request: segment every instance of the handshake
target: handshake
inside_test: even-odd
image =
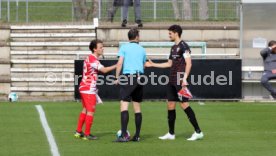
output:
[[[172,60],[168,60],[168,62],[160,63],[156,63],[152,62],[149,58],[147,62],[145,62],[144,67],[149,67],[164,68],[171,68],[172,66]],[[188,84],[187,79],[188,75],[185,74],[184,78],[180,80],[181,85],[182,87],[186,87]]]

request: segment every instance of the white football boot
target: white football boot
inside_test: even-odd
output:
[[[186,140],[190,141],[194,141],[198,140],[203,139],[204,135],[203,136],[203,132],[198,133],[194,132],[191,137]]]
[[[160,136],[159,139],[164,140],[175,140],[175,135],[173,135],[168,132],[168,133],[163,136]]]

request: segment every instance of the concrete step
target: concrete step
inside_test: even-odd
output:
[[[19,94],[19,98],[18,101],[22,101],[35,102],[44,102],[42,101],[47,102],[51,101],[53,102],[57,102],[61,101],[60,102],[68,101],[72,102],[70,101],[75,101],[74,96],[75,95],[63,95],[63,94],[56,96],[58,95],[49,96],[51,95],[44,94],[41,96],[28,95],[24,96],[25,95],[21,96]],[[29,91],[28,93],[33,94],[31,93],[34,93]],[[55,92],[56,94],[58,93],[56,92]],[[45,93],[44,91],[43,93]]]
[[[45,92],[35,91],[16,91],[17,94],[19,98],[18,97],[18,101],[39,101],[37,102],[46,101],[71,101],[75,100],[74,97],[74,92],[70,92],[66,91],[67,92],[59,91],[61,92],[49,91]]]
[[[10,28],[12,30],[61,30],[65,29],[70,30],[70,29],[81,30],[86,30],[90,29],[94,30],[96,27],[93,25],[11,25]]]
[[[10,45],[13,47],[48,47],[46,46],[51,47],[76,47],[83,46],[88,47],[90,43],[91,42],[10,42]]]
[[[36,68],[54,68],[52,69],[61,68],[70,68],[74,69],[74,65],[73,63],[71,64],[34,64],[18,63],[19,64],[15,63],[10,66],[13,68],[27,68],[31,69]]]
[[[0,75],[0,83],[7,83],[11,82],[11,75]]]
[[[74,69],[72,68],[11,68],[11,72],[14,73],[18,72],[19,73],[30,72],[35,73],[39,72],[37,73],[42,72],[74,72]]]
[[[83,37],[87,37],[91,38],[92,37],[96,37],[96,33],[11,33],[10,36],[12,38],[66,38],[70,37],[75,38]]]
[[[25,63],[32,64],[73,64],[74,62],[74,60],[47,60],[43,59],[39,60],[29,59],[13,59],[12,58],[11,63],[16,64],[27,64]]]
[[[11,53],[11,55],[77,55],[75,54],[82,52],[80,53],[85,53],[89,54],[92,52],[90,51],[63,51],[55,50],[57,51],[48,50],[32,51],[31,50],[25,51],[16,51],[12,50]]]
[[[213,30],[207,29],[209,30],[188,29],[184,29],[183,32],[182,39],[192,41],[197,41],[218,40],[226,39],[230,40],[237,40],[239,37],[239,30]],[[98,39],[100,39],[104,41],[127,41],[128,39],[127,34],[129,30],[127,29],[97,29],[97,35]],[[168,30],[166,29],[141,29],[140,32],[140,39],[144,41],[166,41],[169,39],[168,36]]]
[[[12,78],[22,79],[26,78],[35,79],[42,79],[40,80],[45,81],[46,79],[50,81],[50,79],[54,81],[57,79],[61,79],[65,81],[73,81],[74,79],[74,72],[28,72],[30,73],[22,72],[12,72],[11,74],[11,78],[12,82],[14,79]]]
[[[67,60],[73,60],[77,59],[77,55],[11,55],[11,59],[14,60],[26,59],[33,60],[62,60],[60,59]]]
[[[38,42],[25,42],[21,41],[23,42],[12,42],[9,44],[13,47],[23,47],[21,46],[34,47],[40,46],[47,47],[54,47],[67,46],[72,47],[76,46],[79,47],[81,46],[88,47],[90,43],[90,41],[82,42],[83,41],[66,42],[68,41],[62,42],[64,41],[54,42],[48,42],[44,41]],[[233,48],[233,47],[237,48],[239,45],[237,40],[228,40],[222,39],[224,40],[187,40],[187,42],[206,42],[207,44],[207,49],[208,47],[208,46],[220,48],[221,47],[226,47]],[[109,42],[104,42],[104,46],[107,47],[117,47],[119,46],[119,42],[111,41]],[[143,41],[146,42],[157,42],[152,40],[151,40],[149,41]],[[119,41],[121,42],[125,42],[123,41]],[[167,43],[169,42],[165,42],[163,43]],[[160,48],[162,46],[161,44]],[[157,47],[159,46],[154,46]]]
[[[11,78],[11,82],[48,82],[46,83],[51,84],[57,82],[63,82],[65,83],[70,82],[74,82],[74,78],[72,77],[70,78],[66,77],[66,78],[61,76],[59,77],[47,77],[47,75],[45,76],[37,77],[33,77],[26,75],[28,76],[24,75],[27,77],[13,77]]]
[[[89,42],[94,39],[96,38],[94,37],[77,37],[59,38],[55,37],[57,38],[51,37],[51,38],[49,37],[45,38],[41,37],[39,38],[12,38],[12,42]]]
[[[46,91],[55,92],[72,92],[74,91],[74,87],[57,87],[53,86],[55,87],[11,87],[11,91],[14,92],[21,91],[25,91],[29,92],[29,91],[33,92],[37,91],[42,92],[48,92]]]
[[[57,47],[49,46],[51,47],[43,46],[28,47],[26,46],[21,46],[19,47],[11,47],[11,50],[14,51],[41,51],[45,50],[54,51],[84,51],[82,50],[86,51],[89,50],[88,46],[80,46],[62,47],[61,46]]]
[[[38,29],[40,30],[32,29],[22,29],[24,30],[18,29],[19,30],[15,29],[10,30],[11,32],[12,33],[18,33],[23,34],[28,33],[26,34],[39,33],[95,33],[95,30],[94,29],[90,30],[80,29],[66,29],[50,30]]]
[[[55,51],[53,50],[49,50],[49,54],[46,50],[42,50],[26,51],[22,50],[16,51],[18,50],[12,50],[11,55],[12,60],[29,59],[37,59],[44,60],[42,59],[51,60],[66,60],[85,59],[92,52],[84,50],[75,51],[71,51],[59,50]],[[237,48],[208,48],[207,51],[207,56],[212,55],[208,57],[212,57],[216,55],[235,56],[239,56],[239,49]],[[170,48],[145,48],[145,49],[147,53],[148,57],[155,57],[159,55],[164,55],[168,56],[169,54]],[[117,54],[118,52],[118,48],[110,47],[105,47],[104,56],[104,58],[111,56],[116,59]],[[191,48],[192,54],[192,56],[197,57],[195,56],[201,57],[202,51],[200,48]]]
[[[60,96],[62,95],[67,96],[71,96],[75,94],[72,92],[58,92],[58,93],[53,91],[45,92],[38,92],[40,91],[36,92],[24,92],[18,91],[16,92],[18,95],[20,99],[22,96]]]
[[[7,101],[8,101],[8,94],[0,94],[0,101],[4,101],[2,102]]]
[[[70,82],[69,84],[69,82],[65,83],[61,82],[57,82],[53,84],[46,83],[40,82],[12,82],[11,85],[11,87],[42,87],[40,88],[49,87],[55,87],[59,88],[64,87],[74,87],[74,83]]]

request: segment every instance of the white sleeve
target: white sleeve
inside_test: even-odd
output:
[[[187,49],[183,55],[184,58],[191,58],[191,54],[189,53],[192,53],[188,50]]]
[[[104,67],[100,62],[94,62],[96,63],[91,63],[91,67],[97,70],[99,70]]]
[[[99,70],[104,67],[104,66],[99,62],[97,70]]]

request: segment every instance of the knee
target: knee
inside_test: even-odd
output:
[[[189,107],[189,103],[188,102],[185,102],[181,103],[181,108],[184,109],[188,108]]]
[[[267,79],[264,75],[261,79],[261,83],[264,84],[268,82],[268,77]]]
[[[83,108],[82,111],[82,113],[86,114],[87,112],[86,108]]]
[[[139,105],[134,105],[133,108],[135,113],[141,113],[141,109]]]
[[[128,0],[124,0],[123,2],[124,6],[129,6],[130,1]]]
[[[88,110],[87,115],[92,116],[94,115],[94,112],[90,111],[89,112]]]
[[[173,102],[168,102],[168,106],[167,104],[168,110],[174,110],[175,108],[175,103]]]
[[[138,7],[140,6],[140,0],[135,0],[134,3],[135,6]]]

